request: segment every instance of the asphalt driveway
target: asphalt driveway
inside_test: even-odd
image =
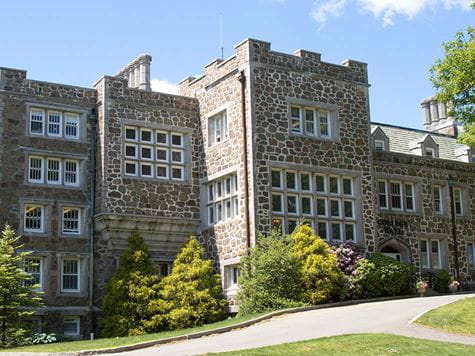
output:
[[[475,337],[453,335],[412,324],[409,322],[426,311],[450,302],[468,297],[475,297],[475,293],[464,295],[452,295],[436,297],[416,298],[378,302],[303,312],[276,317],[249,327],[221,334],[196,339],[177,342],[134,351],[121,353],[116,355],[144,356],[149,355],[192,355],[252,348],[335,335],[354,333],[381,332],[441,341],[465,343],[475,345]]]

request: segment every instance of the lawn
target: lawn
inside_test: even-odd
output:
[[[452,333],[464,334],[465,335],[475,336],[475,298],[467,298],[456,302],[445,305],[430,311],[422,315],[416,322],[422,325],[433,328]]]
[[[248,315],[241,317],[236,317],[214,323],[192,328],[170,331],[166,331],[153,334],[149,334],[136,336],[98,339],[92,341],[88,340],[37,345],[1,350],[3,352],[62,352],[88,350],[96,350],[112,348],[136,344],[144,342],[155,341],[171,337],[179,336],[198,332],[215,329],[228,326],[250,320],[266,314],[268,313],[262,313],[258,314]]]
[[[223,353],[213,354],[208,355],[244,356],[271,355],[344,355],[355,356],[376,355],[380,356],[385,355],[451,355],[458,356],[475,354],[475,346],[416,339],[407,337],[385,334],[353,334],[322,338],[254,349]]]

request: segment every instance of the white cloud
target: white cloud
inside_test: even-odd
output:
[[[348,0],[328,0],[321,4],[316,3],[315,9],[311,12],[311,16],[320,24],[320,28],[325,24],[329,16],[339,16],[342,10],[346,4]]]
[[[151,82],[151,89],[154,91],[165,93],[174,94],[179,94],[178,85],[177,85],[166,80],[156,79],[152,79]]]
[[[439,6],[449,9],[454,7],[458,7],[469,11],[472,0],[352,0],[361,11],[370,13],[377,18],[381,18],[384,27],[393,25],[395,15],[403,16],[411,20],[428,7],[434,8]],[[336,16],[340,15],[344,7],[351,0],[320,0],[315,2],[314,9],[310,14],[322,27],[330,16]]]

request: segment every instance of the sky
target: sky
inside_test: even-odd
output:
[[[437,58],[443,57],[442,42],[454,39],[454,34],[470,25],[475,27],[475,11],[469,8],[470,0],[238,0],[233,1],[177,0],[96,1],[1,0],[0,13],[2,33],[0,44],[0,66],[28,70],[27,78],[88,87],[103,75],[113,75],[139,54],[147,53],[153,56],[151,73],[153,90],[176,92],[176,83],[188,76],[202,73],[206,64],[221,56],[221,33],[225,59],[233,54],[235,45],[247,37],[271,42],[272,50],[288,53],[301,49],[322,53],[322,61],[339,64],[348,58],[368,63],[370,90],[371,120],[408,127],[423,128],[420,100],[433,94],[434,90],[429,80],[429,69]]]

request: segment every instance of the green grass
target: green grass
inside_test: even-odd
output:
[[[151,341],[155,341],[171,337],[184,335],[228,326],[253,319],[268,313],[261,313],[259,314],[248,315],[240,317],[236,317],[213,323],[197,327],[171,331],[167,331],[156,333],[136,336],[98,339],[92,341],[87,340],[38,345],[27,346],[9,349],[0,350],[3,352],[62,352],[88,350],[96,350],[113,348]]]
[[[475,346],[417,339],[408,337],[385,334],[353,334],[332,337],[328,337],[304,341],[246,350],[214,354],[209,355],[243,356],[272,355],[338,355],[360,356],[371,355],[439,355],[451,355],[458,356],[475,354]]]
[[[456,302],[445,305],[430,311],[422,315],[416,322],[422,325],[448,332],[453,333],[475,336],[475,298],[467,298]]]

